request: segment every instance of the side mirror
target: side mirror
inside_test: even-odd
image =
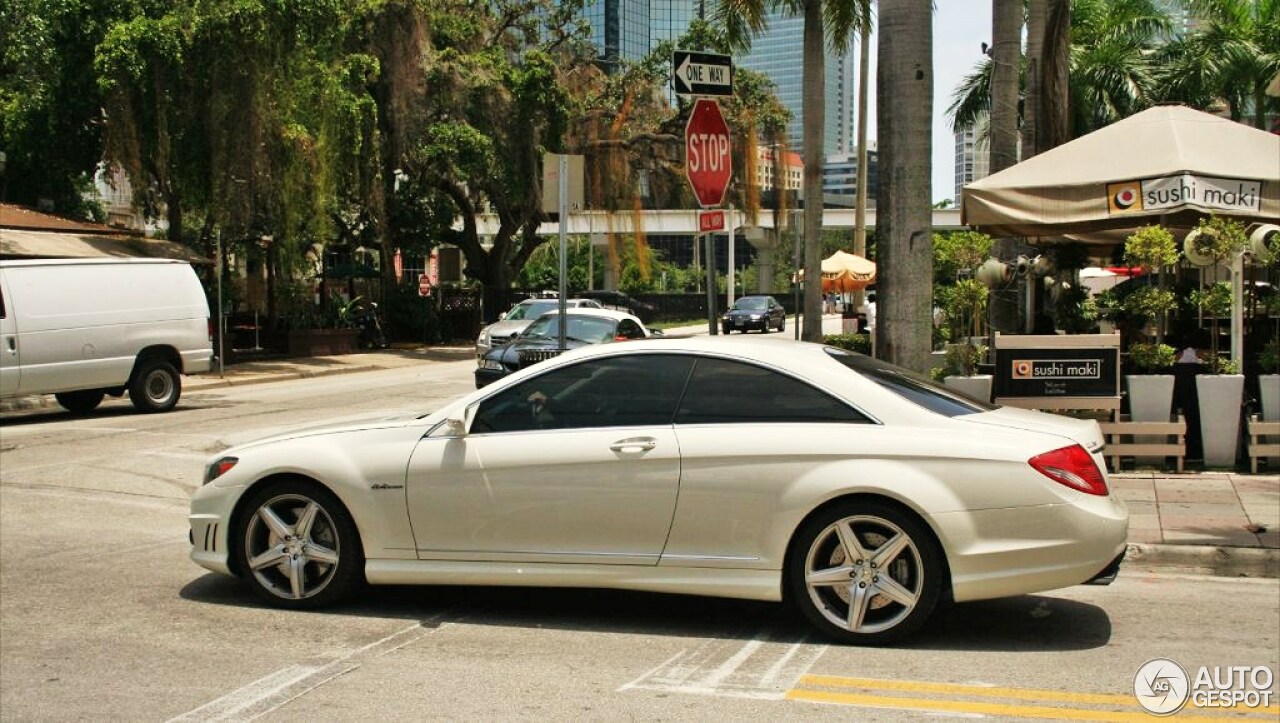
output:
[[[444,436],[453,437],[466,437],[472,425],[476,412],[477,405],[473,404],[465,409],[462,418],[452,417],[445,420],[443,424]]]

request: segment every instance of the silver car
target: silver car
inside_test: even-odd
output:
[[[482,328],[476,342],[475,348],[476,358],[478,365],[489,350],[507,342],[521,333],[535,320],[545,313],[558,310],[559,299],[531,298],[518,303],[500,317],[499,321]],[[602,308],[601,303],[588,299],[568,299],[565,304],[569,308]]]
[[[351,597],[366,583],[600,587],[792,603],[817,629],[839,641],[863,644],[887,643],[919,630],[941,600],[977,601],[1113,579],[1125,550],[1128,512],[1108,483],[1097,422],[978,403],[899,368],[852,352],[806,343],[739,336],[674,338],[588,345],[522,369],[433,412],[293,432],[225,450],[210,459],[190,513],[192,560],[207,569],[241,576],[263,599],[284,608],[313,608]]]

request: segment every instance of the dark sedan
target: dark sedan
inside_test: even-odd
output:
[[[721,329],[724,334],[728,334],[735,330],[745,332],[754,329],[767,333],[772,329],[784,332],[786,313],[784,309],[772,296],[747,296],[739,298],[730,309],[723,314],[721,320]]]
[[[560,316],[558,311],[542,315],[518,336],[505,344],[492,348],[481,359],[475,374],[476,387],[480,388],[525,367],[559,355]],[[628,313],[608,309],[575,308],[566,310],[567,322],[565,329],[566,347],[572,349],[587,345],[644,338],[656,335],[645,327],[639,319]]]

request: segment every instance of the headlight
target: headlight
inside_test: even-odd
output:
[[[234,457],[223,457],[214,461],[207,466],[202,484],[207,484],[222,476],[233,468],[238,462],[238,458]]]
[[[765,317],[761,314],[752,314],[750,318],[751,318],[752,321],[758,321],[763,319]]]
[[[499,361],[492,359],[486,358],[481,360],[480,365],[481,369],[493,371],[503,371],[504,367]]]

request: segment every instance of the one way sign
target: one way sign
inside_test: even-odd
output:
[[[673,81],[676,94],[684,95],[728,96],[732,95],[732,79],[733,71],[731,57],[727,55],[678,50],[674,50],[672,63]]]

